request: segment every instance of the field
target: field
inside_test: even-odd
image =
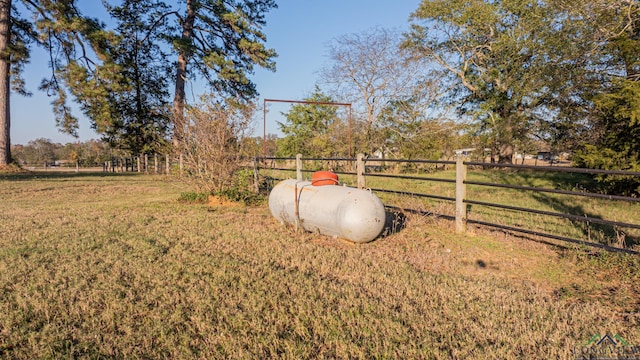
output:
[[[565,249],[479,229],[472,235],[454,235],[449,222],[426,216],[407,215],[406,226],[368,244],[356,245],[313,234],[297,234],[273,220],[266,205],[252,207],[178,201],[183,193],[191,190],[175,179],[151,175],[113,174],[16,173],[0,175],[0,358],[14,359],[53,358],[170,358],[174,359],[281,358],[346,358],[481,359],[492,358],[573,359],[594,337],[609,334],[630,349],[640,345],[640,257],[579,249]]]

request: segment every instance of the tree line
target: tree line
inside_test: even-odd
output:
[[[14,160],[21,166],[28,167],[57,166],[68,166],[97,167],[102,166],[114,157],[118,157],[123,154],[110,147],[107,143],[97,140],[90,140],[83,142],[79,142],[62,144],[53,142],[49,139],[43,138],[32,140],[25,145],[19,144],[13,145],[11,150]]]
[[[13,159],[18,165],[28,167],[34,166],[39,167],[45,164],[56,166],[76,166],[76,162],[80,167],[101,167],[106,163],[115,159],[130,158],[144,154],[136,154],[114,148],[109,144],[103,141],[93,139],[81,142],[69,142],[64,144],[58,143],[46,138],[39,138],[29,141],[25,144],[13,144],[11,150]],[[207,151],[206,147],[215,141],[211,140],[207,142],[202,139],[205,135],[211,137],[227,137],[224,141],[229,142],[234,137],[242,138],[242,141],[238,142],[235,151],[226,151],[224,156],[231,154],[244,162],[250,161],[262,152],[262,137],[245,137],[238,133],[247,130],[240,128],[221,136],[222,132],[227,131],[222,127],[215,127],[222,122],[209,121],[212,109],[198,109],[196,114],[188,113],[188,117],[197,122],[197,126],[191,128],[204,133],[198,137],[203,144],[192,144],[194,149],[201,151]],[[267,139],[267,149],[275,149],[275,138],[271,137]],[[189,162],[189,156],[194,156],[194,153],[186,152],[185,164]],[[187,136],[191,141],[195,141],[196,136]],[[233,166],[229,165],[225,167],[233,170]],[[205,107],[212,105],[201,104]],[[154,153],[147,153],[147,157]]]
[[[284,137],[269,141],[272,154],[290,156],[301,153],[318,157],[360,152],[373,156],[410,158],[447,156],[456,148],[469,147],[488,152],[493,162],[512,163],[517,152],[532,152],[542,144],[551,152],[568,151],[577,166],[640,171],[640,2],[636,0],[499,0],[423,0],[407,21],[411,28],[402,32],[381,28],[339,37],[328,46],[327,64],[320,70],[316,89],[304,99],[321,102],[326,105],[293,104],[279,127]],[[277,6],[274,0],[126,0],[102,2],[110,19],[108,26],[100,20],[85,15],[77,1],[0,0],[0,161],[9,162],[9,85],[15,93],[28,94],[20,75],[32,46],[41,46],[50,53],[51,74],[39,87],[55,97],[52,103],[58,126],[73,135],[78,125],[67,103],[75,99],[103,140],[115,148],[134,153],[155,152],[185,154],[201,171],[220,159],[202,159],[208,152],[195,148],[207,146],[215,151],[248,152],[237,146],[256,143],[245,141],[247,120],[255,109],[256,87],[249,78],[256,66],[275,70],[275,51],[266,47],[265,13]],[[206,80],[210,92],[201,104],[186,104],[185,83],[196,76]],[[202,119],[219,122],[220,137],[211,138]],[[353,112],[348,113],[325,103],[351,103]],[[207,115],[195,107],[212,110]]]

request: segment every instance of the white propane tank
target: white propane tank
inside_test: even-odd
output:
[[[296,199],[299,203],[297,208],[299,224],[304,230],[311,232],[318,232],[324,235],[342,238],[357,243],[363,243],[371,241],[380,235],[384,227],[386,216],[384,206],[379,198],[370,191],[338,185],[313,186],[311,182],[290,179],[279,182],[272,190],[269,196],[269,208],[272,215],[281,222],[292,225],[296,225]]]

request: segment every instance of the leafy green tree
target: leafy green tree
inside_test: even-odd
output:
[[[539,114],[535,111],[544,105],[545,92],[540,90],[545,88],[541,82],[547,59],[543,46],[551,28],[549,9],[542,2],[514,0],[498,1],[463,1],[423,0],[412,18],[422,24],[414,24],[406,37],[404,47],[413,51],[416,57],[429,59],[440,67],[444,76],[441,81],[452,86],[448,101],[458,105],[459,114],[470,116],[482,123],[482,128],[493,136],[492,144],[499,156],[499,162],[511,163],[514,151],[514,143],[529,135]]]
[[[640,171],[640,4],[636,1],[598,8],[598,16],[591,20],[598,25],[603,40],[599,49],[604,61],[599,64],[606,76],[601,83],[602,91],[592,96],[597,119],[594,124],[597,136],[593,142],[587,143],[574,156],[577,166],[603,169]],[[640,180],[636,177],[615,175],[596,177],[605,192],[640,196]]]
[[[515,146],[525,147],[536,141],[543,141],[553,149],[577,149],[583,141],[586,149],[609,149],[624,155],[619,158],[634,159],[634,109],[637,98],[636,86],[638,69],[638,16],[640,4],[636,1],[610,1],[588,0],[583,1],[555,0],[544,2],[514,0],[496,1],[458,1],[424,0],[412,17],[416,22],[403,45],[418,56],[434,60],[443,72],[441,83],[452,86],[447,99],[458,108],[460,114],[473,117],[477,123],[475,135],[483,138],[501,162],[510,162]],[[612,154],[607,151],[598,151],[602,154]]]
[[[462,126],[443,116],[428,117],[429,112],[421,104],[425,102],[412,97],[405,100],[390,101],[380,116],[381,133],[385,139],[385,156],[406,159],[439,159],[447,153],[459,147],[459,132]]]
[[[214,94],[222,99],[233,97],[247,102],[257,94],[255,86],[249,79],[255,65],[275,70],[273,59],[276,55],[273,50],[265,48],[266,37],[261,30],[265,23],[264,16],[267,11],[276,6],[274,0],[186,0],[170,2],[160,0],[149,2],[137,0],[123,0],[120,6],[110,7],[110,13],[119,23],[116,33],[122,37],[115,43],[110,65],[119,69],[117,78],[110,80],[116,90],[108,92],[110,112],[118,115],[97,125],[98,130],[103,129],[107,140],[135,151],[147,151],[162,144],[167,131],[173,130],[173,145],[179,146],[185,130],[184,112],[186,101],[185,88],[188,81],[196,78],[205,80]],[[175,74],[175,90],[171,114],[165,108],[169,77],[165,74],[170,63],[166,60],[170,53],[178,57],[176,63],[171,65]],[[93,102],[93,116],[109,112],[100,109],[101,102]],[[159,40],[167,41],[169,48],[159,46]],[[160,49],[168,49],[166,54]]]
[[[29,141],[23,151],[26,163],[33,165],[41,165],[44,163],[52,163],[55,161],[60,159],[58,155],[59,150],[62,148],[62,145],[54,143],[49,139],[41,138]]]
[[[320,157],[333,155],[332,145],[336,145],[330,141],[332,136],[331,132],[337,124],[336,118],[337,114],[337,110],[335,106],[322,104],[304,103],[292,105],[289,113],[282,113],[286,116],[286,121],[278,124],[284,137],[278,140],[277,156],[292,157],[298,155]],[[317,85],[314,92],[308,97],[303,100],[309,102],[328,103],[332,101],[331,97],[322,93]]]

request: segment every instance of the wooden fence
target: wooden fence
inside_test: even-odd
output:
[[[295,171],[297,180],[302,180],[305,173],[321,170],[332,170],[338,174],[354,178],[353,186],[370,189],[374,192],[392,197],[384,203],[388,208],[432,215],[453,221],[456,233],[466,233],[468,224],[496,229],[539,239],[552,239],[565,244],[569,243],[618,251],[640,254],[640,198],[602,194],[587,191],[569,181],[586,179],[591,175],[613,175],[640,178],[640,172],[612,171],[555,166],[509,165],[467,161],[467,157],[460,155],[453,161],[386,159],[369,158],[359,155],[356,159],[344,158],[304,158],[299,155],[295,158],[262,157],[255,161],[256,176],[274,174],[280,172]],[[537,186],[534,177],[549,179],[558,174],[574,174],[558,180],[554,187]],[[426,199],[432,208],[411,209],[403,199]],[[435,188],[424,184],[445,184],[451,188],[436,193],[420,192],[421,188]],[[513,199],[526,196],[532,206],[526,206]],[[450,204],[449,212],[441,211],[440,203]],[[502,182],[486,181],[487,177],[501,178]],[[503,197],[496,200],[491,197],[494,192]],[[526,183],[513,183],[524,178]],[[388,203],[397,201],[396,207]]]
[[[173,158],[167,155],[159,154],[143,154],[143,155],[131,157],[114,157],[104,163],[102,167],[104,172],[135,172],[161,174],[170,174],[172,164],[178,164],[179,168],[182,169],[182,158]]]

